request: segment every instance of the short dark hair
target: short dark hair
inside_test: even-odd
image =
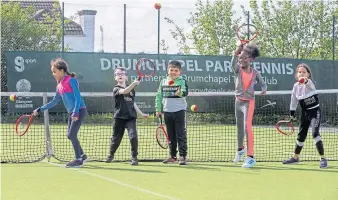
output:
[[[51,66],[59,70],[63,70],[66,74],[72,76],[70,77],[74,77],[77,75],[73,72],[70,73],[68,70],[68,65],[65,60],[64,60],[61,58],[55,58],[57,59],[51,60]]]
[[[260,56],[260,51],[257,45],[255,44],[249,44],[244,47],[244,51],[246,51],[249,55],[251,57],[255,59],[256,58]]]
[[[181,63],[180,62],[176,60],[173,60],[169,62],[168,65],[169,65],[168,67],[169,69],[169,66],[172,67],[172,68],[176,68],[181,69]]]

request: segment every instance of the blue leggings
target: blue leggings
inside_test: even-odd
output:
[[[79,110],[79,119],[76,121],[72,121],[72,113],[69,114],[68,119],[68,138],[72,143],[74,150],[76,159],[80,159],[82,154],[84,154],[84,153],[81,146],[77,136],[80,128],[87,114],[87,109],[85,108],[83,108]]]

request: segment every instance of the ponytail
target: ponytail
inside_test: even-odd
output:
[[[63,59],[59,58],[56,59],[51,61],[51,66],[52,66],[58,69],[58,70],[62,70],[68,75],[72,77],[75,77],[76,75],[76,73],[72,72],[70,73],[68,70],[68,65]]]
[[[64,72],[67,73],[65,74],[72,76],[70,77],[75,77],[76,75],[76,73],[75,72],[71,72],[71,74],[68,70]]]

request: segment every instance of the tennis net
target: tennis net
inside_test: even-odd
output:
[[[68,161],[73,159],[74,155],[71,144],[67,137],[67,121],[68,115],[61,102],[54,108],[36,117],[28,132],[23,136],[17,136],[14,131],[17,118],[24,113],[31,113],[33,109],[50,100],[55,93],[18,93],[16,102],[9,101],[10,92],[2,92],[1,97],[1,162],[35,162],[51,156],[61,161]],[[192,112],[188,109],[187,115],[188,157],[189,161],[232,161],[237,149],[237,131],[235,123],[234,104],[235,100],[233,92],[191,92],[187,98],[189,109],[192,104],[198,104],[200,112]],[[285,136],[278,133],[275,127],[277,120],[288,119],[289,111],[290,91],[270,91],[267,95],[263,96],[256,95],[256,107],[253,122],[255,156],[257,161],[281,161],[292,155],[298,131],[298,122],[294,123],[296,130],[293,136]],[[88,109],[88,115],[79,133],[79,139],[84,150],[91,161],[104,161],[109,152],[110,139],[112,134],[113,112],[114,102],[111,93],[82,93]],[[322,111],[321,128],[321,135],[324,142],[325,154],[329,160],[338,160],[338,90],[318,90]],[[168,150],[160,148],[155,139],[155,130],[157,126],[157,120],[153,112],[148,119],[138,119],[137,125],[139,140],[139,159],[145,161],[157,161],[168,157]],[[301,155],[303,160],[319,160],[310,129]],[[141,110],[148,113],[153,111],[154,93],[137,93],[136,99]],[[128,136],[126,133],[115,156],[115,161],[124,161],[129,160],[131,156]],[[297,113],[298,120],[300,115],[298,108]]]

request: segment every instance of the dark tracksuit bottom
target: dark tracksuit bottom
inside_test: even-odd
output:
[[[170,147],[170,153],[171,157],[176,157],[177,153],[177,144],[179,149],[179,154],[182,158],[187,156],[187,142],[186,121],[186,111],[184,110],[179,110],[181,111],[173,112],[164,112],[164,119],[166,126],[168,136],[171,142]]]
[[[123,119],[116,119],[114,120],[113,129],[113,134],[111,139],[110,150],[110,155],[114,155],[120,145],[121,142],[125,131],[125,127],[127,129],[130,142],[131,146],[131,153],[132,157],[137,157],[138,153],[138,138],[136,126],[136,119],[127,119],[129,120]]]

